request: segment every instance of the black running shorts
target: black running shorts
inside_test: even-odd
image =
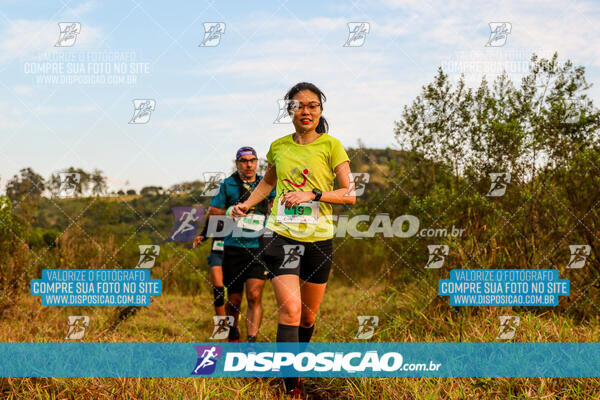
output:
[[[222,269],[224,286],[228,288],[228,293],[242,293],[245,282],[249,279],[261,279],[263,280],[272,278],[267,269],[262,257],[260,248],[249,248],[233,246],[224,246]]]
[[[315,242],[303,242],[288,238],[273,232],[272,236],[268,236],[264,235],[260,237],[261,249],[263,252],[263,258],[270,272],[275,276],[290,274],[298,275],[304,281],[314,283],[327,283],[331,268],[333,252],[333,239],[329,239]]]

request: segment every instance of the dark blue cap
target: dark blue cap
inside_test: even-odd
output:
[[[237,150],[236,156],[236,160],[237,160],[242,156],[251,154],[257,157],[257,153],[256,152],[252,147],[246,146],[245,147],[241,147],[241,148]]]

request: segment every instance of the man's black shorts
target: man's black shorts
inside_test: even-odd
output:
[[[249,248],[233,246],[224,246],[223,262],[222,266],[224,286],[228,288],[228,293],[242,293],[244,284],[248,279],[261,279],[263,280],[272,278],[272,276],[268,271],[262,257],[260,248]]]
[[[275,276],[290,274],[298,275],[303,281],[314,283],[327,283],[331,269],[333,252],[333,239],[329,239],[315,242],[303,242],[288,238],[273,232],[272,236],[264,235],[260,237],[261,249],[263,252],[263,258],[269,270]]]

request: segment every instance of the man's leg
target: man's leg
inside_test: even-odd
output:
[[[256,338],[261,323],[262,315],[262,295],[265,283],[265,280],[253,278],[247,280],[246,285],[246,294],[248,305],[246,321],[247,333],[248,337]]]
[[[215,315],[220,316],[226,315],[225,312],[224,289],[222,267],[214,265],[210,269],[210,274],[213,287],[214,306],[215,310]]]
[[[238,322],[241,306],[243,295],[241,291],[236,293],[228,293],[228,300],[226,304],[226,311],[228,316],[233,316],[234,319],[232,327],[230,331],[231,334],[231,330],[236,331],[238,330]],[[232,338],[232,335],[229,336]]]
[[[236,247],[230,246],[224,246],[223,271],[223,280],[227,290],[227,302],[225,306],[226,315],[234,317],[233,325],[230,328],[228,341],[238,341],[239,339],[238,320],[242,302],[244,281],[240,277],[240,272],[238,266],[238,251]]]

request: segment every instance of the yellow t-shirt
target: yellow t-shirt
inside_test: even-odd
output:
[[[327,134],[323,134],[311,143],[304,145],[296,144],[293,139],[293,133],[273,141],[266,156],[269,163],[275,166],[277,174],[276,196],[273,205],[266,227],[271,230],[283,236],[305,242],[312,242],[330,239],[334,234],[331,205],[320,201],[318,205],[318,223],[316,218],[312,221],[317,223],[297,222],[289,222],[295,218],[315,217],[317,207],[298,207],[294,210],[286,210],[280,203],[282,193],[290,191],[311,191],[314,187],[325,193],[334,189],[335,169],[341,163],[350,160],[340,141]]]

